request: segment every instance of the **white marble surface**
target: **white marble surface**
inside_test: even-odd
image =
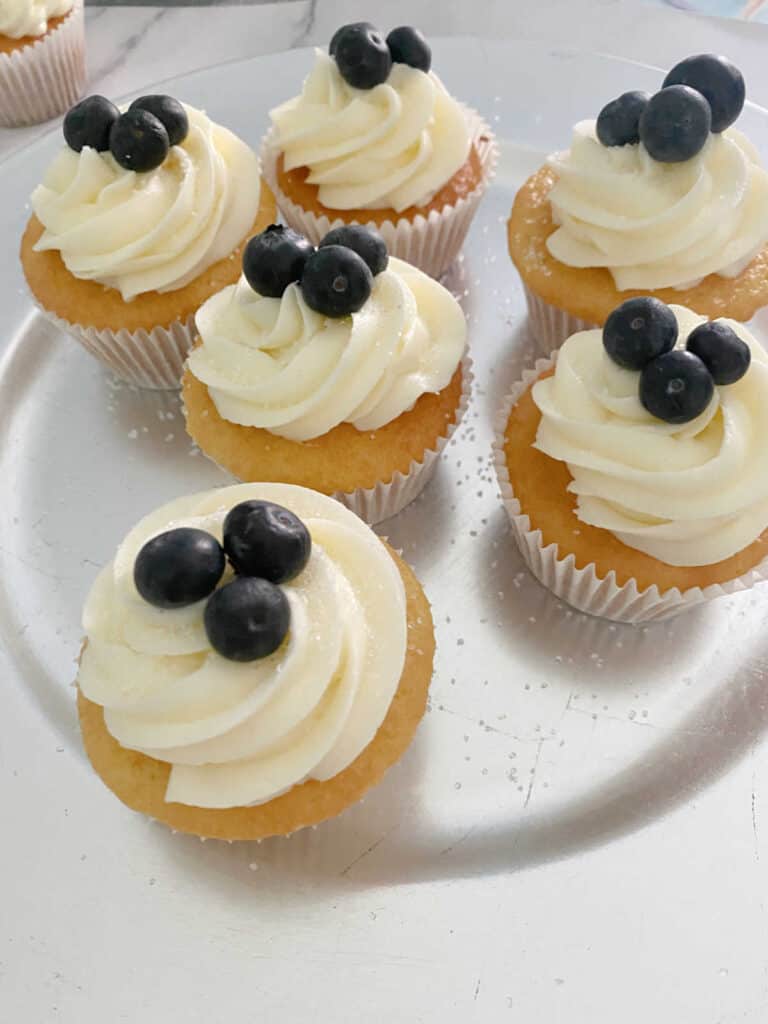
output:
[[[252,6],[176,7],[88,7],[87,14],[90,89],[114,97],[133,92],[164,79],[212,64],[314,43],[324,45],[341,22],[369,18],[386,26],[412,22],[431,35],[464,34],[545,40],[553,44],[599,51],[666,66],[688,53],[707,50],[725,52],[740,64],[747,78],[751,100],[768,105],[768,79],[764,74],[768,27],[700,16],[656,7],[639,0],[472,0],[471,4],[454,0],[387,0],[383,17],[381,0],[289,0]],[[0,160],[48,128],[44,126],[17,130],[0,129]]]

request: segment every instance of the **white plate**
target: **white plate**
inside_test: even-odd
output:
[[[506,253],[504,224],[516,186],[549,149],[567,145],[571,125],[626,88],[657,88],[661,73],[608,58],[470,40],[437,43],[434,64],[452,92],[487,116],[504,142],[499,175],[472,229],[461,275],[452,282],[465,295],[477,384],[472,408],[434,481],[419,501],[381,529],[415,566],[433,604],[439,646],[430,711],[407,758],[364,803],[317,830],[283,841],[227,846],[174,835],[123,808],[91,773],[80,747],[71,686],[80,639],[79,609],[94,574],[139,516],[174,496],[229,480],[194,450],[185,434],[176,398],[116,386],[79,347],[35,316],[13,256],[27,214],[27,194],[60,143],[56,132],[0,166],[0,233],[9,263],[0,288],[0,333],[6,353],[0,369],[0,627],[3,648],[2,768],[4,839],[0,983],[11,996],[9,1022],[132,1022],[248,1020],[346,1022],[455,1021],[714,1022],[712,986],[727,991],[713,971],[679,1007],[665,988],[668,932],[658,914],[646,946],[639,939],[639,963],[659,976],[627,1005],[616,948],[627,923],[599,902],[584,906],[584,893],[593,892],[596,849],[615,841],[609,870],[636,880],[642,828],[655,824],[649,861],[659,886],[672,849],[693,835],[671,812],[691,801],[756,746],[765,725],[766,596],[761,590],[707,607],[668,624],[640,630],[587,619],[558,603],[527,574],[510,540],[490,467],[491,414],[527,356],[520,287]],[[257,145],[269,107],[295,93],[312,60],[308,50],[212,68],[165,85]],[[591,945],[600,945],[614,978],[583,985],[569,972]],[[500,886],[504,875],[570,858],[557,904],[543,869]],[[589,943],[552,934],[559,917],[602,921]],[[746,872],[753,848],[739,834],[721,855],[730,872]],[[768,140],[765,112],[749,108],[740,125],[759,146]],[[757,943],[756,922],[741,922],[740,963]],[[710,815],[702,832],[717,850],[725,823]],[[700,937],[706,916],[686,904],[683,921]],[[735,985],[724,1009],[740,1007],[745,985]],[[708,897],[717,908],[727,899],[716,879]],[[520,928],[547,906],[542,928]]]

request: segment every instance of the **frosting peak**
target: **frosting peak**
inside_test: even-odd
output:
[[[319,201],[328,208],[341,210],[391,208],[399,212],[409,207],[426,205],[467,160],[471,142],[466,118],[460,105],[450,97],[437,76],[396,62],[386,82],[367,90],[356,89],[344,81],[333,58],[318,48],[314,66],[299,95],[269,113],[276,130],[275,144],[283,154],[286,170],[307,166],[309,170],[308,182],[319,187]]]
[[[188,369],[207,386],[220,415],[231,422],[265,429],[292,440],[305,441],[324,434],[342,422],[350,422],[359,430],[375,430],[409,410],[423,393],[440,391],[448,385],[464,352],[467,326],[459,304],[443,286],[412,266],[390,256],[388,268],[375,278],[370,298],[359,312],[340,319],[327,318],[308,307],[297,284],[290,284],[281,298],[266,298],[254,292],[244,279],[209,299],[197,313],[196,321],[202,342],[189,356]]]
[[[638,396],[638,373],[620,368],[604,351],[600,329],[577,333],[567,340],[559,352],[554,375],[536,382],[532,396],[542,415],[534,446],[553,458],[566,462],[573,479],[569,489],[577,495],[576,516],[584,522],[610,531],[623,543],[676,567],[716,564],[747,547],[768,527],[768,449],[764,444],[768,423],[768,356],[742,324],[724,320],[750,348],[753,358],[748,372],[736,384],[716,387],[709,406],[697,419],[679,426],[662,422],[643,409]],[[680,306],[670,306],[679,323],[678,347],[684,347],[688,334],[705,319]]]
[[[97,282],[120,291],[126,301],[148,291],[166,292],[180,288],[239,246],[253,224],[259,204],[260,182],[257,157],[240,139],[195,108],[185,107],[190,121],[189,133],[181,144],[172,147],[162,166],[143,175],[120,167],[111,154],[85,147],[78,153],[66,148],[60,152],[30,199],[35,213],[45,228],[35,250],[58,250],[67,269],[76,277]]]
[[[711,135],[699,155],[679,163],[660,163],[653,159],[641,143],[614,147],[603,146],[597,139],[594,120],[576,124],[570,150],[553,155],[548,162],[559,176],[549,195],[557,230],[546,240],[550,253],[563,264],[578,267],[605,267],[611,272],[618,290],[647,290],[691,287],[712,272],[725,277],[737,277],[768,240],[768,177],[752,144],[736,129]]]
[[[74,0],[1,0],[0,5],[0,35],[13,39],[28,37],[40,37],[47,31],[48,21],[66,14],[74,7]]]

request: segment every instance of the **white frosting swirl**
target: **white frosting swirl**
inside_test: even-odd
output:
[[[221,417],[232,422],[265,430],[301,442],[319,436],[345,421],[362,431],[375,430],[409,410],[423,393],[438,392],[448,385],[463,354],[466,341],[466,323],[459,304],[443,286],[409,264],[390,257],[388,268],[376,277],[370,298],[359,312],[340,319],[327,318],[307,307],[298,284],[291,284],[279,300],[255,294],[244,279],[207,300],[195,317],[202,343],[188,357],[188,370],[206,385]]]
[[[399,570],[379,538],[357,517],[331,498],[294,485],[260,483],[234,486],[176,499],[142,520],[125,538],[114,560],[98,575],[84,607],[83,625],[88,641],[82,656],[78,682],[85,697],[105,707],[105,724],[118,743],[172,764],[165,800],[201,807],[224,808],[266,802],[307,779],[327,780],[349,766],[373,739],[388,710],[402,674],[407,644],[406,597]],[[133,582],[133,564],[140,547],[151,537],[172,527],[189,526],[205,529],[221,539],[223,518],[236,503],[255,498],[274,501],[291,509],[307,524],[314,545],[306,570],[284,587],[291,609],[291,627],[285,643],[270,657],[245,664],[226,660],[211,649],[203,625],[204,601],[179,610],[159,610],[141,599]]]
[[[711,135],[700,153],[688,161],[667,164],[654,161],[642,144],[606,148],[596,138],[594,120],[576,124],[570,150],[551,156],[548,162],[559,176],[549,195],[553,218],[559,227],[546,241],[552,255],[567,266],[608,268],[619,290],[639,290],[693,287],[709,274],[735,278],[768,241],[768,177],[752,144],[736,129]]]
[[[120,291],[126,301],[148,291],[168,292],[182,287],[239,246],[255,220],[259,204],[260,184],[258,160],[250,148],[228,130],[212,122],[204,113],[185,105],[190,121],[189,133],[181,145],[173,146],[163,164],[153,172],[139,173],[122,168],[108,152],[98,152],[86,146],[79,154],[68,148],[62,150],[31,197],[33,210],[45,229],[34,249],[59,251],[66,268],[77,278],[95,281]]]
[[[671,425],[653,417],[641,405],[638,395],[639,374],[619,367],[604,351],[600,329],[576,333],[560,349],[555,374],[535,383],[532,396],[542,415],[534,446],[551,457],[566,462],[573,481],[568,489],[577,495],[576,516],[585,523],[611,531],[621,542],[673,566],[699,566],[717,563],[748,547],[768,526],[768,355],[741,324],[723,319],[750,347],[753,361],[746,375],[734,385],[716,387],[711,404],[698,418],[684,425]],[[706,319],[683,307],[671,305],[679,324],[678,347],[683,347],[690,332]]]
[[[66,14],[74,7],[74,0],[0,0],[0,35],[13,39],[27,37],[40,37],[47,31],[48,21]]]
[[[308,166],[308,182],[319,187],[318,199],[326,208],[339,210],[391,208],[399,212],[411,206],[425,206],[464,164],[469,155],[471,139],[463,108],[449,95],[436,75],[401,64],[394,64],[387,81],[369,90],[356,89],[344,81],[333,58],[318,48],[315,64],[299,95],[269,113],[276,129],[276,144],[284,156],[285,170]]]

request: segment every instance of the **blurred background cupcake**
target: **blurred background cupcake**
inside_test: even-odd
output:
[[[379,229],[391,254],[438,278],[457,256],[479,202],[495,169],[496,146],[489,128],[476,113],[451,97],[431,68],[431,49],[421,33],[408,25],[394,29],[385,39],[369,22],[342,26],[331,39],[329,51],[315,50],[315,63],[299,95],[270,112],[273,125],[263,144],[264,174],[276,194],[280,210],[287,223],[316,244],[334,226],[353,223],[371,224]]]
[[[605,327],[573,334],[551,360],[540,360],[506,399],[496,426],[495,459],[502,495],[520,549],[533,574],[562,600],[592,614],[627,622],[646,622],[671,616],[706,600],[741,591],[768,577],[768,454],[763,443],[768,424],[768,356],[743,325],[724,319],[711,322],[689,310],[646,297],[627,300],[608,317]]]
[[[244,278],[208,300],[196,315],[200,340],[190,355],[182,386],[188,432],[210,458],[244,481],[269,479],[307,486],[335,496],[371,523],[395,514],[418,495],[434,471],[439,454],[455,428],[468,401],[471,374],[465,360],[466,322],[459,304],[442,285],[406,262],[389,257],[381,236],[361,226],[341,227],[328,234],[317,249],[292,229],[274,225],[248,243],[243,258]]]
[[[42,122],[65,112],[81,95],[86,81],[83,0],[3,0],[0,4],[0,127],[14,127]]]
[[[22,240],[21,258],[28,285],[41,310],[123,380],[146,388],[178,388],[184,361],[194,334],[194,312],[208,297],[239,277],[241,252],[246,239],[275,219],[275,204],[269,188],[261,183],[258,158],[238,137],[199,111],[165,95],[140,97],[124,113],[102,96],[91,96],[67,112],[63,128],[66,144],[30,197],[33,211]]]
[[[543,352],[548,353],[578,329],[603,324],[614,306],[633,295],[651,294],[666,302],[678,303],[710,318],[726,316],[746,323],[768,300],[768,176],[753,145],[733,125],[745,101],[745,85],[739,70],[723,57],[700,55],[680,62],[667,76],[659,93],[628,92],[607,104],[596,120],[577,123],[569,150],[555,154],[519,189],[508,224],[509,251],[524,284],[533,331]]]
[[[125,804],[181,831],[231,840],[284,835],[332,817],[360,799],[405,752],[426,709],[434,652],[434,634],[429,604],[413,572],[368,526],[333,499],[296,486],[266,483],[235,486],[178,498],[145,517],[128,535],[93,584],[82,615],[85,638],[78,675],[78,706],[84,745],[96,772]]]

